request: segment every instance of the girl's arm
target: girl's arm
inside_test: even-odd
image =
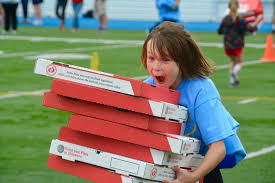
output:
[[[219,33],[217,34],[224,34],[224,21],[222,21],[219,27],[217,32]]]
[[[173,8],[171,9],[177,9],[178,5],[179,7],[180,1],[181,0],[175,0],[175,4]]]
[[[209,145],[209,149],[200,165],[199,166],[196,170],[190,173],[184,171],[177,166],[172,168],[176,173],[177,177],[178,178],[172,181],[168,181],[164,180],[163,183],[194,183],[201,178],[206,175],[216,167],[217,167],[220,162],[224,159],[226,152],[225,146],[223,140],[220,140]]]

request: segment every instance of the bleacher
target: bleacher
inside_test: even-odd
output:
[[[109,29],[122,29],[139,30],[144,29],[158,21],[158,14],[157,10],[155,6],[155,0],[141,0],[137,1],[119,0],[108,0],[107,5],[107,10],[110,23]],[[184,22],[189,29],[193,31],[214,31],[217,27],[222,18],[227,7],[228,0],[183,0],[180,4],[181,17],[181,21]],[[262,0],[264,12],[264,23],[261,28],[259,32],[268,32],[270,27],[271,19],[273,13],[273,9],[272,0]],[[44,18],[56,18],[55,13],[55,1],[49,0],[45,0],[42,6],[42,14]],[[85,0],[84,5],[82,9],[82,15],[89,10],[94,8],[94,0]],[[88,22],[85,21],[81,21],[83,28],[94,28],[97,24],[97,20],[89,20]],[[66,16],[68,19],[72,17],[73,13],[71,2],[72,1],[68,1],[66,12]],[[33,9],[30,2],[29,4],[29,15],[32,16],[33,14]],[[20,4],[18,9],[18,13],[19,17],[22,16],[22,9]],[[51,19],[49,22],[52,22],[47,26],[51,26],[52,24],[57,25]],[[70,24],[70,20],[68,20],[67,27]]]

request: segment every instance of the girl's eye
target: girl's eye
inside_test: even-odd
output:
[[[147,59],[150,60],[154,60],[154,57],[149,56]]]
[[[168,62],[172,60],[168,58],[166,58],[162,60],[165,62]]]

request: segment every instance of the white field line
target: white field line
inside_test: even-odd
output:
[[[0,35],[0,40],[22,40],[31,41],[35,41],[58,42],[77,43],[93,43],[112,44],[133,44],[142,45],[144,41],[136,40],[112,40],[100,39],[96,39],[76,38],[67,38],[47,37],[42,37],[22,36],[14,36],[2,35],[1,37]],[[217,47],[221,48],[223,47],[223,43],[209,43],[199,42],[198,44],[203,47]],[[254,48],[265,48],[266,45],[264,44],[250,44],[248,43],[244,46]]]
[[[267,147],[255,152],[248,153],[246,157],[244,158],[247,159],[253,158],[264,154],[265,154],[269,153],[275,150],[275,145]]]
[[[245,99],[247,100],[242,100],[237,103],[239,104],[245,104],[257,101],[256,99]]]
[[[207,43],[199,42],[198,44],[203,47],[216,47],[223,48],[223,43]],[[246,47],[261,49],[266,47],[266,45],[264,44],[256,44],[246,43],[245,46]],[[273,46],[275,46],[274,44]]]
[[[94,43],[111,44],[135,44],[142,45],[144,41],[134,40],[114,40],[96,39],[77,38],[66,38],[48,37],[40,37],[22,36],[2,36],[4,35],[0,36],[0,40],[18,40],[33,41],[37,41],[42,42],[40,41],[51,42],[58,42],[77,43]]]
[[[243,65],[252,65],[264,63],[258,60],[253,60],[255,61],[248,61],[243,63]],[[227,65],[219,65],[215,68],[217,68],[217,70],[223,69],[226,69],[230,67],[230,64],[225,64]]]
[[[41,96],[44,92],[51,91],[49,90],[39,90],[37,91],[33,91],[27,92],[29,91],[23,92],[17,92],[11,91],[6,93],[8,94],[3,95],[2,96],[0,92],[0,99],[9,98],[15,97],[26,96]]]
[[[32,52],[24,52],[18,53],[2,54],[1,53],[0,58],[17,57],[22,56],[27,56],[43,54],[52,53],[62,53],[66,52],[71,53],[77,51],[77,52],[86,51],[92,51],[105,50],[109,49],[122,48],[136,47],[139,45],[133,45],[135,44],[129,45],[130,44],[126,44],[124,45],[114,45],[100,46],[94,47],[78,48],[60,49],[50,50],[46,51]]]

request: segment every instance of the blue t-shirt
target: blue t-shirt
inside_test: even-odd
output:
[[[177,22],[181,21],[180,20],[180,11],[178,6],[176,9],[172,9],[175,5],[176,0],[156,0],[156,4],[158,9],[160,20],[160,21],[169,20]]]
[[[225,144],[226,150],[226,156],[219,166],[221,168],[230,168],[236,165],[239,161],[243,159],[246,155],[245,151],[238,137],[236,132],[239,127],[239,123],[232,117],[222,104],[220,96],[212,80],[208,78],[205,79],[201,78],[190,80],[184,78],[176,90],[179,90],[181,94],[179,104],[188,108],[188,113],[189,115],[183,135],[193,137],[201,140],[200,154],[205,155],[208,150],[208,145],[219,140],[223,140]],[[152,77],[149,77],[145,82],[152,84],[156,84]]]

